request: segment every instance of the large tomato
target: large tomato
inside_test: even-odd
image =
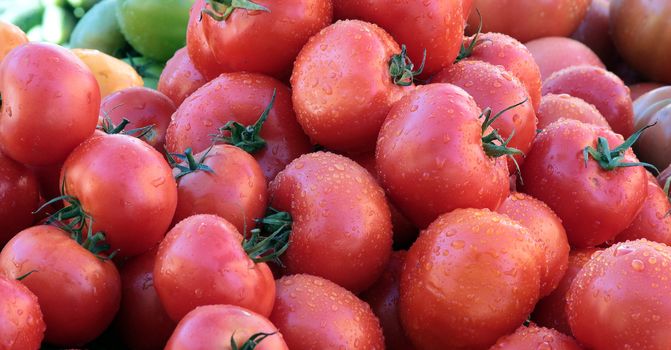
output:
[[[525,44],[533,56],[535,61],[538,65],[541,72],[541,77],[544,81],[555,72],[571,66],[584,65],[590,65],[602,68],[606,68],[600,59],[590,48],[578,41],[570,38],[560,37],[545,37],[530,41]],[[561,51],[561,55],[556,54]]]
[[[118,250],[121,256],[131,256],[138,255],[149,250],[161,241],[169,227],[177,204],[177,186],[172,174],[172,170],[161,154],[143,141],[128,135],[102,135],[97,133],[74,150],[64,163],[61,173],[64,195],[76,198],[83,212],[90,216],[93,222],[92,232],[103,231],[112,250]],[[65,203],[73,204],[66,198]]]
[[[399,311],[403,327],[417,349],[485,349],[494,344],[498,338],[514,331],[528,316],[539,297],[541,271],[544,249],[542,242],[533,238],[527,229],[505,215],[492,212],[486,209],[460,209],[441,216],[424,231],[408,252],[401,276]]]
[[[671,333],[668,326],[671,321],[671,303],[668,297],[671,286],[671,248],[663,244],[644,240],[638,240],[623,243],[619,243],[593,256],[576,277],[567,295],[567,312],[570,326],[576,339],[587,347],[596,350],[642,349],[671,349]]]
[[[642,208],[630,226],[620,233],[615,239],[620,242],[644,238],[648,240],[671,245],[671,214],[671,206],[668,195],[659,185],[654,177],[648,173],[647,196]]]
[[[671,148],[671,86],[666,86],[651,91],[645,94],[636,100],[633,106],[634,114],[634,127],[639,128],[656,123],[656,124],[649,128],[649,131],[642,135],[639,142],[634,147],[637,155],[644,161],[651,163],[660,169],[668,167],[671,163],[671,153],[666,151]]]
[[[549,350],[582,350],[582,347],[572,338],[553,329],[543,328],[533,324],[528,326],[520,326],[513,334],[500,338],[494,346],[489,350],[519,350],[526,349]]]
[[[277,295],[274,309],[269,319],[281,330],[288,347],[292,350],[330,349],[361,349],[380,350],[384,349],[384,338],[379,322],[368,305],[349,291],[330,281],[319,277],[302,274],[282,277],[277,282]]]
[[[392,232],[390,214],[383,191],[370,173],[350,159],[330,153],[319,152],[305,155],[295,160],[280,173],[270,186],[271,205],[274,209],[290,212],[293,221],[289,247],[282,259],[288,274],[306,273],[326,278],[354,292],[360,292],[374,283],[382,272],[390,256],[392,244]]]
[[[31,214],[39,207],[39,186],[37,178],[29,169],[0,153],[0,248],[16,234],[20,231],[30,226],[36,218]]]
[[[85,64],[67,49],[55,45],[42,43],[30,43],[14,49],[0,64],[0,93],[2,97],[2,104],[0,114],[0,147],[6,155],[22,163],[33,165],[52,165],[63,161],[76,146],[93,134],[98,118],[100,103],[100,92],[94,76]],[[53,69],[56,61],[58,69]]]
[[[424,228],[440,215],[455,209],[473,207],[495,209],[509,194],[508,170],[505,159],[490,157],[484,147],[491,147],[483,141],[483,120],[479,118],[481,112],[472,97],[460,88],[449,84],[431,84],[419,87],[394,105],[379,134],[376,155],[378,177],[392,200],[404,214],[420,228]],[[484,134],[490,135],[492,131],[487,125]]]
[[[168,128],[166,146],[171,153],[184,153],[188,147],[196,153],[206,150],[213,142],[213,137],[229,122],[236,122],[247,127],[253,127],[253,132],[246,131],[254,143],[253,154],[261,166],[267,179],[271,180],[294,159],[304,153],[310,152],[311,146],[307,137],[296,120],[291,100],[291,92],[288,87],[277,80],[263,75],[246,73],[223,74],[198,90],[184,101],[173,116],[171,124]],[[269,105],[271,107],[262,125],[255,125]],[[231,136],[228,130],[222,136]]]
[[[161,301],[170,317],[177,322],[197,306],[216,304],[228,304],[241,306],[267,317],[272,312],[275,295],[275,283],[269,267],[264,263],[256,263],[243,247],[243,237],[234,226],[224,219],[213,215],[196,215],[183,220],[171,229],[159,247],[154,268],[154,284]]]
[[[587,12],[591,0],[546,0],[542,1],[534,0],[474,0],[475,7],[481,13],[481,17],[473,11],[468,19],[470,32],[478,28],[478,24],[482,19],[483,31],[504,33],[524,42],[543,37],[552,36],[570,36],[579,25]]]
[[[8,350],[38,349],[43,339],[46,327],[37,297],[27,288],[20,282],[11,279],[6,277],[0,272],[0,295],[2,295],[2,299],[0,299],[0,348]]]
[[[234,305],[210,305],[198,307],[185,316],[179,323],[164,350],[181,350],[185,349],[196,350],[208,350],[212,349],[229,350],[247,349],[262,350],[288,350],[286,343],[276,327],[265,317],[249,310]],[[236,344],[237,348],[232,348],[232,344]],[[255,347],[250,344],[257,344]]]
[[[34,271],[21,282],[37,296],[46,324],[45,340],[49,343],[62,346],[72,346],[83,345],[100,335],[111,323],[120,305],[121,283],[118,271],[112,262],[91,253],[72,239],[63,231],[53,226],[35,226],[20,232],[6,245],[0,254],[0,272],[13,279]]]
[[[288,76],[292,65],[296,57],[309,38],[331,23],[333,15],[332,0],[293,0],[273,1],[269,0],[237,1],[227,7],[227,1],[212,1],[198,0],[193,4],[188,32],[187,41],[189,53],[197,67],[210,79],[221,73],[243,71],[267,74],[280,79]],[[209,12],[200,12],[205,8]],[[204,54],[204,57],[193,57]],[[200,35],[200,40],[195,38]]]
[[[638,162],[633,152],[627,148],[620,147],[624,141],[621,136],[607,129],[573,120],[564,119],[551,124],[537,136],[532,149],[522,168],[523,185],[521,190],[547,203],[561,219],[571,245],[577,247],[585,247],[596,246],[613,238],[631,224],[644,202],[647,192],[647,172],[642,166],[628,167],[622,165]]]
[[[180,106],[185,99],[202,86],[209,81],[195,67],[189,56],[186,48],[182,48],[176,52],[174,56],[168,61],[160,76],[157,89],[171,99],[176,107]]]
[[[13,24],[4,21],[0,21],[0,63],[4,59],[11,50],[18,46],[29,42],[28,38],[24,32],[18,27]]]
[[[421,0],[390,1],[384,0],[333,0],[336,19],[358,19],[377,24],[391,34],[397,43],[406,45],[408,49],[408,56],[414,62],[420,65],[426,52],[423,76],[428,77],[442,69],[450,66],[458,55],[465,26],[463,10],[465,10],[461,0],[453,0],[428,2]]]
[[[541,104],[537,112],[538,122],[537,128],[541,130],[544,129],[551,123],[563,118],[577,120],[586,123],[610,129],[610,125],[597,109],[592,105],[579,98],[566,94],[545,94],[541,100]]]
[[[411,87],[413,79],[412,67],[408,65],[407,58],[390,35],[376,25],[356,20],[338,21],[313,37],[302,49],[295,63],[291,79],[293,101],[298,121],[312,141],[333,150],[355,152],[365,152],[373,149],[376,137],[391,105],[403,96]]]
[[[610,30],[612,39],[621,55],[627,63],[653,81],[671,83],[671,68],[668,63],[671,59],[671,46],[659,43],[667,43],[671,38],[671,2],[664,0],[611,0],[610,7]]]

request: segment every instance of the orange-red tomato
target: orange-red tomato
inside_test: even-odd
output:
[[[22,283],[6,277],[0,273],[0,294],[2,297],[0,300],[0,348],[9,350],[38,349],[43,339],[46,327],[37,297],[27,288]]]
[[[500,338],[497,342],[490,350],[520,350],[524,349],[545,350],[582,350],[582,347],[572,338],[553,329],[543,328],[532,324],[528,326],[520,326],[513,334]]]
[[[579,98],[566,94],[547,94],[543,96],[537,115],[538,119],[538,124],[537,128],[542,130],[552,123],[561,119],[571,119],[598,126],[610,129],[610,125],[597,109],[592,105]]]
[[[71,51],[86,64],[94,75],[99,85],[100,89],[101,97],[105,97],[117,91],[128,88],[135,87],[141,87],[144,83],[142,78],[131,65],[121,60],[96,50],[75,48]]]
[[[18,27],[13,24],[4,21],[0,21],[0,64],[7,55],[11,50],[18,46],[23,44],[28,43],[29,40],[25,33]]]
[[[178,107],[189,96],[209,81],[195,67],[189,56],[186,48],[182,48],[176,52],[174,56],[168,61],[160,76],[157,89],[173,101],[174,105]]]
[[[620,233],[614,240],[621,242],[644,238],[648,240],[671,245],[671,214],[671,204],[667,195],[658,184],[656,179],[649,173],[647,196],[642,208],[630,226]]]
[[[591,49],[579,41],[570,38],[560,37],[546,37],[530,41],[525,44],[533,56],[540,69],[542,79],[545,80],[554,73],[570,66],[589,65],[599,67],[605,69],[605,65]]]

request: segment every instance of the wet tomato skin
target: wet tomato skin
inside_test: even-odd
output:
[[[176,52],[174,56],[167,62],[165,67],[162,72],[159,80],[157,89],[162,93],[172,100],[175,106],[179,107],[184,100],[199,88],[209,81],[196,69],[187,52],[187,48],[182,48]]]
[[[44,333],[46,328],[37,298],[33,293],[20,282],[11,279],[0,274],[0,295],[2,295],[0,302],[0,348],[10,350],[35,349],[39,348],[44,337]]]
[[[563,118],[577,120],[586,123],[610,129],[610,125],[596,108],[592,105],[579,98],[566,94],[547,94],[543,96],[537,115],[538,119],[538,129],[544,129],[551,123]]]
[[[616,236],[615,241],[620,242],[645,238],[648,240],[671,245],[671,217],[668,212],[671,210],[671,204],[665,192],[659,185],[653,176],[650,173],[647,185],[647,196],[642,208],[630,226]]]
[[[555,330],[536,326],[534,323],[528,326],[520,326],[513,334],[500,338],[494,346],[489,350],[507,350],[532,349],[573,350],[582,350],[582,348],[574,339]]]
[[[541,72],[541,78],[544,80],[555,72],[571,66],[584,65],[590,65],[606,69],[605,66],[598,56],[587,46],[576,40],[564,37],[546,37],[530,41],[525,44],[533,56]],[[559,56],[557,52],[563,53]]]

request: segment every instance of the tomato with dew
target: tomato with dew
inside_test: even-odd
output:
[[[592,105],[579,98],[566,94],[545,94],[541,100],[541,104],[537,112],[538,122],[537,128],[541,130],[546,128],[550,124],[561,119],[571,119],[598,126],[610,129],[610,125],[597,109]]]
[[[171,99],[175,106],[179,107],[184,100],[194,92],[209,81],[195,67],[187,52],[187,48],[182,48],[176,52],[174,56],[167,62],[165,67],[162,72],[159,80],[157,89]]]
[[[512,334],[501,338],[497,342],[490,350],[516,350],[520,349],[557,350],[582,350],[582,347],[572,338],[555,330],[537,326],[534,324],[527,326],[521,326]]]
[[[10,279],[0,273],[0,295],[2,295],[0,302],[0,348],[9,350],[38,349],[43,339],[46,327],[37,297],[26,287],[21,282]]]
[[[589,65],[606,69],[601,59],[588,47],[579,41],[570,38],[560,37],[545,37],[530,41],[525,44],[533,56],[541,72],[541,78],[545,80],[554,73],[568,67],[582,65]],[[556,54],[561,51],[561,55]]]
[[[659,185],[654,177],[648,173],[647,196],[642,208],[630,226],[616,236],[615,240],[621,242],[645,238],[652,241],[671,245],[671,214],[671,204],[667,193]]]

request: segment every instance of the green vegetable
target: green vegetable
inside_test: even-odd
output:
[[[88,11],[76,26],[71,36],[70,45],[73,48],[82,48],[95,49],[110,55],[115,55],[127,44],[116,19],[116,11],[117,9],[115,0],[103,0]]]
[[[158,81],[163,70],[165,66],[165,63],[160,63],[145,57],[128,57],[122,60],[131,65],[138,73],[142,77],[144,82],[144,86],[149,88],[156,89],[158,84]]]
[[[117,0],[117,17],[123,34],[133,48],[144,56],[163,62],[172,57],[176,51],[185,45],[186,29],[189,17],[189,10],[195,0]]]
[[[73,14],[64,8],[57,6],[47,6],[44,11],[42,23],[42,36],[45,41],[57,44],[62,44],[68,41],[76,22]]]
[[[13,1],[2,5],[5,6],[5,10],[0,16],[0,20],[14,24],[26,32],[41,23],[43,15],[45,9],[40,0],[21,0],[19,1]]]
[[[86,10],[90,9],[91,8],[99,2],[101,0],[67,0],[67,1],[72,7],[77,8],[82,8]]]

